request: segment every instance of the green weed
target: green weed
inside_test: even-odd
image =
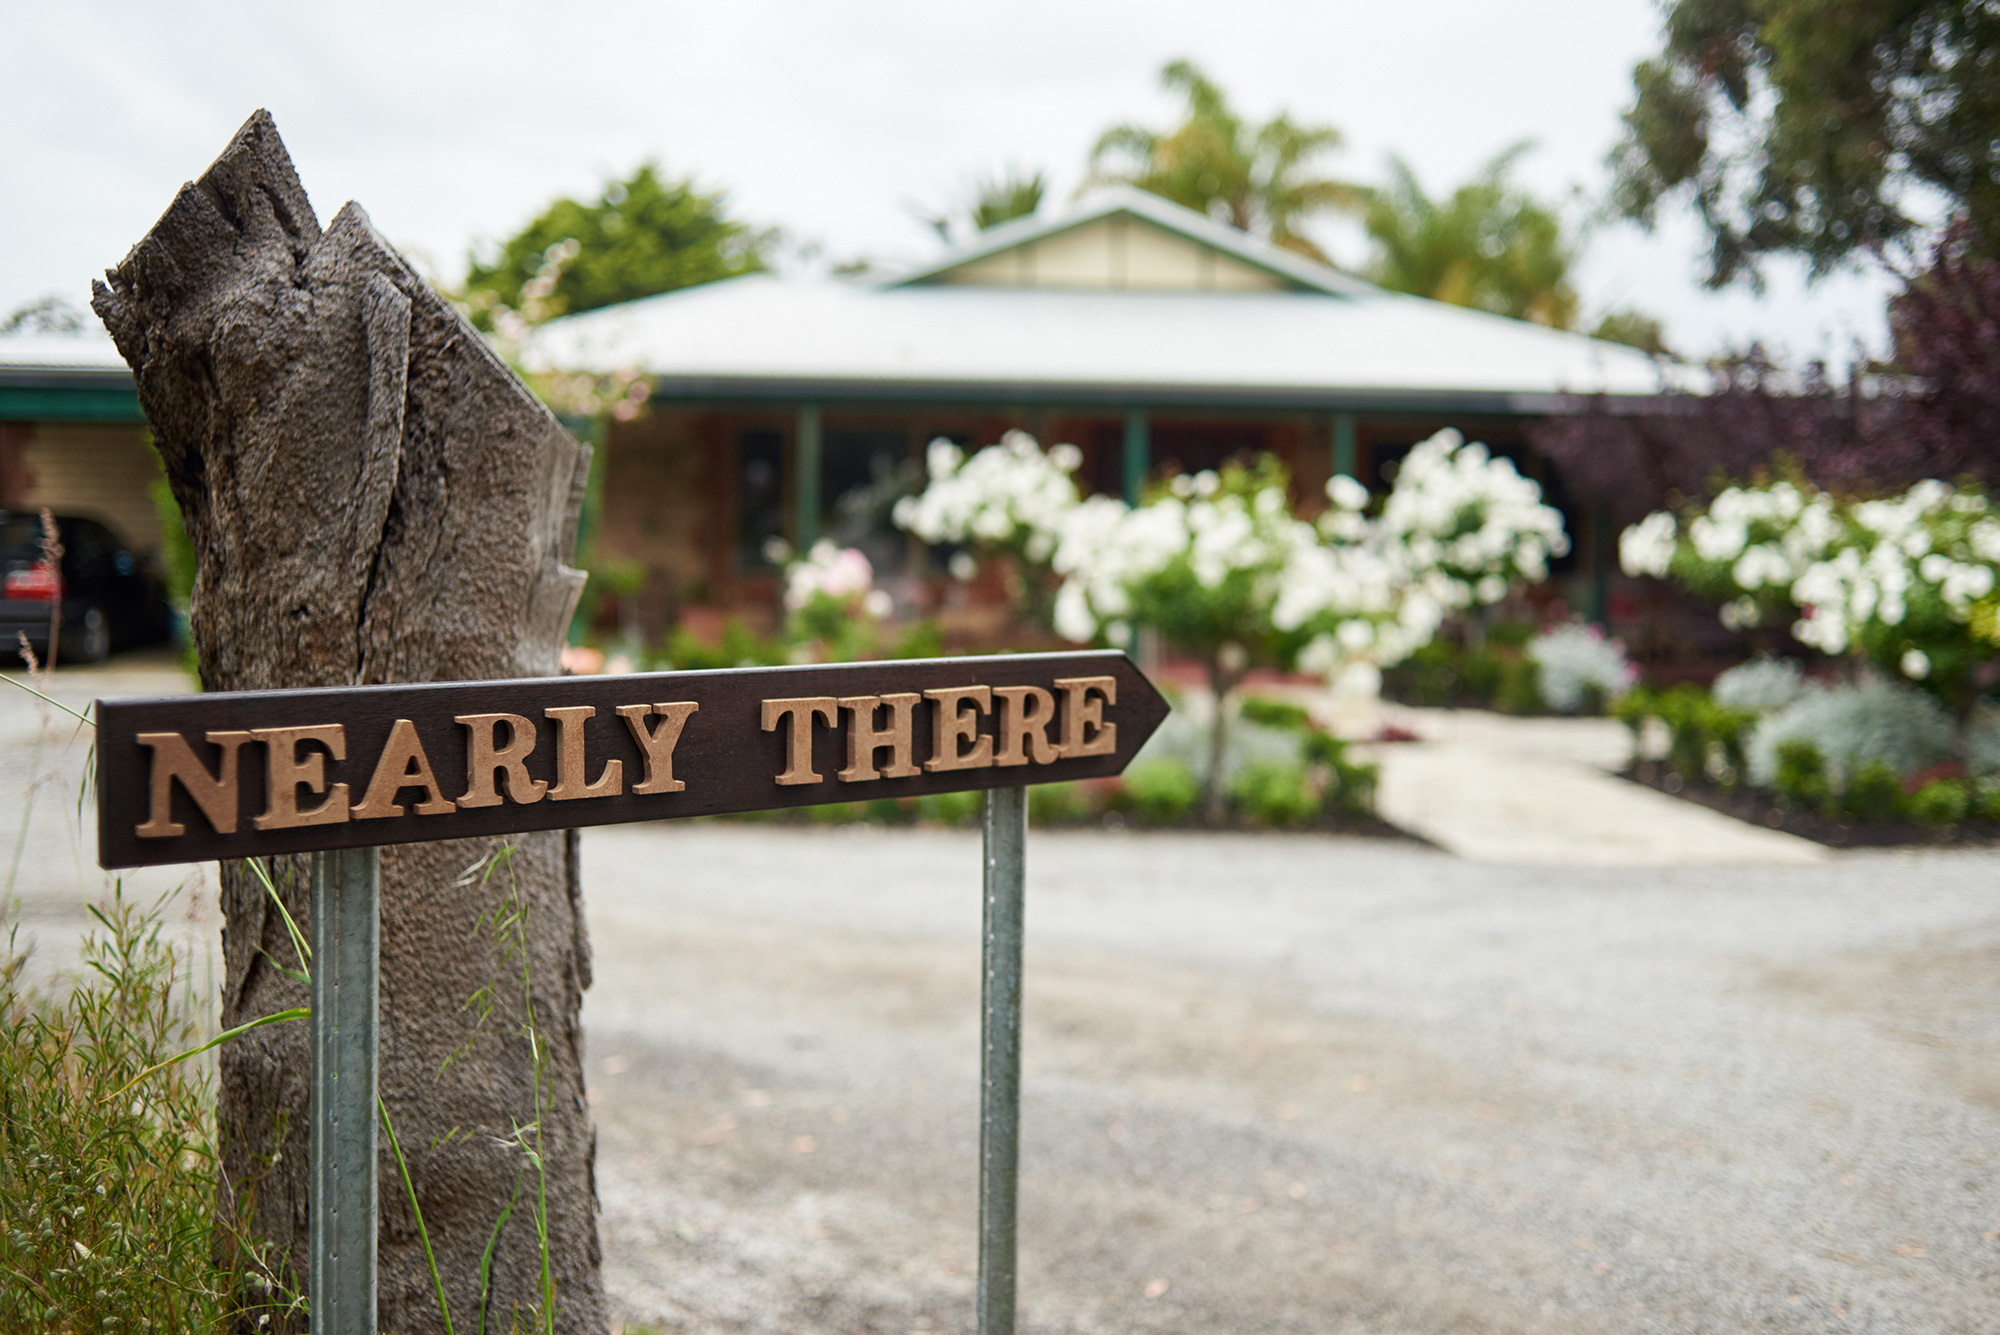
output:
[[[184,955],[161,938],[161,909],[130,904],[118,889],[108,904],[91,909],[96,924],[84,941],[81,973],[66,985],[43,995],[23,986],[25,955],[10,946],[0,970],[0,1329],[122,1332],[207,1330],[231,1319],[278,1318],[303,1306],[303,1296],[284,1292],[269,1250],[239,1235],[228,1266],[214,1261],[216,1156],[213,1082],[202,1064],[173,1059],[189,1054],[201,1029],[186,988]]]

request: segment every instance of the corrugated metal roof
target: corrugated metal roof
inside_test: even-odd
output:
[[[0,337],[0,385],[131,387],[131,373],[107,334],[94,328],[79,336],[15,335]]]
[[[632,367],[661,378],[668,393],[750,394],[783,386],[849,396],[990,393],[1012,399],[1027,394],[1083,399],[1160,397],[1173,401],[1380,402],[1458,394],[1536,399],[1562,395],[1652,396],[1677,372],[1630,348],[1431,301],[1392,294],[1069,291],[941,285],[897,286],[752,275],[670,293],[550,322],[538,331],[528,356],[534,366],[605,372]],[[1545,411],[1547,404],[1520,402],[1519,411]]]
[[[1664,364],[1628,347],[1385,290],[1304,259],[1145,192],[1118,187],[1095,195],[1064,216],[1007,223],[945,252],[936,261],[885,279],[838,282],[756,275],[713,283],[556,320],[540,329],[527,353],[531,366],[604,372],[634,368],[656,377],[659,394],[671,397],[973,398],[1285,405],[1461,405],[1501,411],[1548,412],[1569,395],[1652,397],[1669,385],[1690,389],[1688,368]],[[1296,289],[1282,292],[1104,290],[983,286],[933,281],[951,270],[1117,214],[1132,216],[1282,277]]]

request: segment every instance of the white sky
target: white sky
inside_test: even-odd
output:
[[[357,198],[386,235],[435,270],[455,276],[475,240],[509,235],[557,194],[588,195],[647,156],[730,191],[735,212],[844,258],[917,259],[935,244],[914,209],[958,199],[966,179],[1010,163],[1048,170],[1061,200],[1078,184],[1091,141],[1114,120],[1167,124],[1176,108],[1156,83],[1163,62],[1192,57],[1254,118],[1280,111],[1342,128],[1348,144],[1323,164],[1331,174],[1376,181],[1388,152],[1403,154],[1434,194],[1461,182],[1498,150],[1523,137],[1539,141],[1519,176],[1546,198],[1601,194],[1633,63],[1658,47],[1658,13],[1651,0],[1236,0],[1227,6],[1170,0],[928,0],[727,0],[723,3],[445,4],[359,0],[313,5],[71,1],[10,7],[0,67],[0,314],[53,289],[82,302],[92,275],[115,262],[258,105],[271,108],[322,220]],[[1879,343],[1884,277],[1847,275],[1808,289],[1795,272],[1776,271],[1767,294],[1702,292],[1697,229],[1680,219],[1651,238],[1620,224],[1594,233],[1577,280],[1588,314],[1631,303],[1662,317],[1675,347],[1698,354],[1760,338],[1795,355],[1845,355],[1856,339]],[[1321,237],[1338,261],[1357,265],[1366,251],[1355,228],[1328,226]]]

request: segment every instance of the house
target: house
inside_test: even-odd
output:
[[[542,368],[605,373],[635,369],[651,378],[650,413],[608,427],[595,532],[597,551],[646,570],[636,628],[651,638],[690,605],[773,606],[772,538],[798,549],[823,536],[863,548],[888,579],[914,591],[927,573],[927,553],[888,520],[896,496],[921,485],[923,448],[938,436],[977,447],[1014,428],[1081,447],[1086,489],[1130,496],[1158,469],[1203,470],[1240,455],[1269,450],[1291,468],[1299,503],[1310,507],[1333,471],[1380,485],[1409,446],[1448,425],[1513,457],[1563,506],[1562,482],[1526,446],[1527,425],[1594,400],[1639,409],[1663,391],[1662,365],[1631,348],[1379,289],[1144,192],[1119,188],[1096,194],[1062,217],[1025,219],[991,229],[912,271],[850,281],[757,273],[555,320],[538,331],[529,360]],[[1612,536],[1588,514],[1569,516],[1586,605],[1601,601]]]
[[[162,475],[129,370],[108,337],[100,332],[78,337],[10,336],[0,339],[0,510],[41,509],[104,521],[139,553],[156,552],[162,536],[150,487]]]

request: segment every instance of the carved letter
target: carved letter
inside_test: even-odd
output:
[[[1054,698],[1050,692],[1040,687],[994,687],[993,694],[1001,699],[997,732],[1000,744],[993,764],[1000,767],[1050,763],[1059,757],[1059,749],[1048,740],[1047,729],[1054,720]]]
[[[1055,679],[1054,685],[1064,693],[1062,739],[1058,752],[1064,758],[1114,754],[1116,748],[1117,724],[1103,722],[1103,707],[1116,704],[1116,678],[1109,676]],[[1102,699],[1090,698],[1095,691]],[[1086,728],[1096,730],[1087,734]]]
[[[830,726],[836,726],[838,718],[838,701],[832,697],[802,697],[787,699],[767,699],[762,702],[762,728],[766,731],[776,730],[780,719],[788,718],[792,721],[789,734],[786,769],[775,778],[779,785],[797,785],[823,782],[823,777],[812,769],[812,724],[815,718],[822,718]]]
[[[455,721],[467,727],[469,733],[467,791],[456,803],[461,808],[490,807],[503,803],[496,789],[496,776],[505,773],[509,799],[520,805],[536,803],[545,795],[546,782],[529,777],[524,761],[535,749],[537,738],[535,723],[522,716],[502,713],[455,716]],[[497,726],[504,721],[509,726],[509,743],[503,748],[496,746]]]
[[[697,702],[620,705],[615,712],[624,719],[634,739],[644,751],[645,779],[631,790],[635,794],[652,794],[684,791],[686,784],[674,778],[673,765],[674,751],[687,720],[699,707]],[[653,713],[662,715],[661,722],[650,729],[644,721]]]
[[[326,785],[326,756],[316,749],[301,757],[298,748],[302,741],[320,742],[337,762],[345,759],[344,725],[331,724],[311,726],[252,730],[254,737],[267,745],[267,811],[252,820],[258,831],[315,825],[345,823],[349,820],[348,786],[344,783]],[[298,806],[298,790],[302,785],[315,794],[326,792],[326,798],[316,807],[302,811]]]
[[[886,695],[841,698],[838,704],[851,715],[848,733],[848,765],[836,775],[842,783],[914,776],[922,772],[913,760],[914,710],[923,697],[915,693],[894,693]],[[873,764],[875,753],[883,748],[892,751],[890,764],[878,773]],[[887,706],[891,713],[889,727],[878,730],[875,726],[876,713],[879,706]]]
[[[235,834],[238,818],[238,748],[252,739],[248,731],[206,731],[205,740],[221,749],[218,773],[212,777],[181,734],[175,732],[139,733],[135,740],[152,751],[149,819],[134,829],[138,838],[162,838],[183,835],[186,827],[171,819],[171,785],[177,779],[218,834]]]
[[[544,709],[545,716],[558,722],[557,755],[557,782],[546,794],[553,801],[613,796],[623,792],[622,761],[615,759],[607,761],[596,782],[586,782],[587,767],[585,722],[595,716],[596,709],[588,705]]]
[[[933,742],[933,755],[923,765],[927,771],[935,772],[990,767],[993,763],[993,739],[978,732],[979,715],[990,710],[991,693],[985,685],[925,690],[924,695],[935,703]],[[961,751],[961,743],[967,740],[975,741],[970,751]]]
[[[425,796],[416,808],[419,815],[447,815],[456,809],[455,804],[443,796],[412,719],[398,719],[393,726],[362,800],[352,808],[352,817],[357,820],[402,816],[407,809],[395,800],[404,788],[421,788]]]

